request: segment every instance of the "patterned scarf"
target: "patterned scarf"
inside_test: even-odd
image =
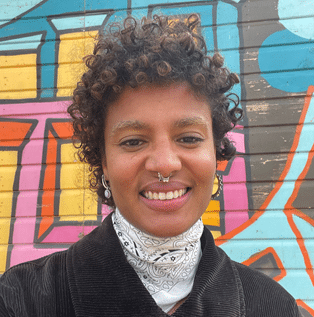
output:
[[[201,249],[200,238],[203,232],[204,227],[200,218],[189,230],[177,236],[173,237],[163,238],[150,235],[138,229],[129,223],[121,214],[117,208],[112,217],[113,225],[127,259],[130,264],[138,275],[144,285],[156,302],[159,307],[166,313],[179,301],[184,298],[191,292],[193,285],[196,272],[201,256]]]

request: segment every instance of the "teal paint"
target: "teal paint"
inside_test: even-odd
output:
[[[313,70],[309,69],[314,67],[314,42],[302,44],[302,49],[298,49],[296,54],[291,54],[288,44],[293,45],[300,42],[300,37],[287,30],[283,30],[272,34],[264,41],[260,50],[259,51],[259,64],[262,75],[272,87],[288,92],[299,92],[306,91],[309,85],[314,84],[314,74]],[[283,70],[292,70],[288,73],[284,73]],[[272,49],[265,49],[268,47],[272,47]]]
[[[107,16],[107,14],[96,14],[92,15],[83,15],[72,17],[60,18],[52,19],[51,22],[53,23],[57,30],[64,30],[81,29],[91,27],[100,26],[104,21],[104,20]]]
[[[40,35],[27,36],[13,39],[10,40],[0,41],[0,51],[4,51],[25,50],[36,50],[40,44],[42,39],[42,34],[38,34]]]
[[[314,39],[314,0],[278,0],[278,13],[281,23],[291,32],[301,37],[308,39]]]

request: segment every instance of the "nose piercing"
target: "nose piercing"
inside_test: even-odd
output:
[[[170,176],[171,178],[172,173],[169,173],[171,174],[167,177],[163,177],[161,174],[161,173],[158,172],[158,177],[160,182],[165,182],[163,183],[169,182]]]

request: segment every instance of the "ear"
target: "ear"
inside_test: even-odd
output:
[[[106,165],[102,164],[103,173],[106,180],[108,180],[108,171]]]
[[[106,157],[105,152],[103,147],[101,150],[101,157],[102,165],[103,173],[105,177],[106,181],[108,178],[108,171],[106,161]]]

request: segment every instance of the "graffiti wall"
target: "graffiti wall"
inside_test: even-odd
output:
[[[210,52],[220,51],[224,55],[227,66],[240,75],[241,84],[233,89],[240,97],[245,117],[230,135],[237,147],[237,156],[229,162],[223,162],[217,167],[224,183],[222,194],[210,203],[202,218],[213,234],[217,243],[235,260],[258,269],[275,279],[296,298],[303,316],[314,316],[314,161],[314,38],[314,0],[222,0],[218,1],[138,0],[65,0],[0,1],[0,258],[0,274],[13,265],[64,249],[97,226],[110,211],[99,203],[95,195],[88,190],[88,168],[77,161],[71,139],[71,129],[66,109],[70,102],[71,92],[84,69],[82,57],[91,52],[97,32],[117,19],[122,19],[129,14],[150,17],[156,13],[174,16],[197,13],[201,16],[203,34]]]

